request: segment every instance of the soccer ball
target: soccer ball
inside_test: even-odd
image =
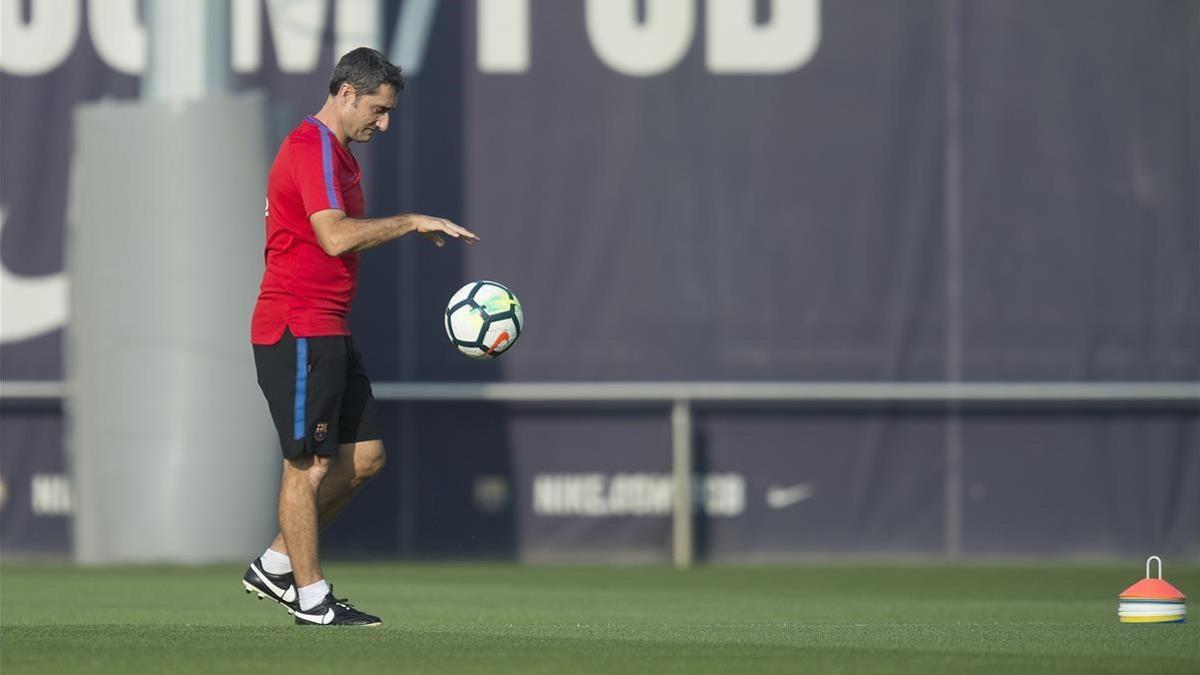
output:
[[[523,313],[519,300],[507,287],[495,281],[482,280],[471,282],[463,286],[450,298],[444,316],[446,332],[451,342],[460,352],[474,359],[491,359],[508,350],[520,336],[523,326]]]

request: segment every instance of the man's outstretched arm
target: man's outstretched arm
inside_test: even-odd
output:
[[[402,214],[384,218],[367,219],[349,218],[343,210],[329,209],[312,214],[309,218],[321,248],[329,255],[337,256],[369,249],[413,232],[424,235],[440,247],[445,244],[442,234],[471,243],[477,242],[479,238],[475,234],[445,218],[420,214]]]

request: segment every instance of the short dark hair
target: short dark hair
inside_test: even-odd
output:
[[[379,51],[368,47],[359,47],[343,55],[334,68],[329,87],[330,94],[335,96],[343,83],[350,84],[356,91],[357,95],[371,94],[384,84],[392,85],[398,92],[406,87],[399,67],[393,64]]]

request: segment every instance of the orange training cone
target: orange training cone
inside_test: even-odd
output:
[[[1157,556],[1152,556],[1146,560],[1146,577],[1126,589],[1119,595],[1118,612],[1119,621],[1123,623],[1184,623],[1186,619],[1185,595],[1180,591],[1162,578],[1162,560]],[[1151,561],[1158,560],[1158,578],[1150,578]]]

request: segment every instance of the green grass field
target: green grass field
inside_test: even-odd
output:
[[[1116,594],[1142,574],[1141,565],[899,566],[708,567],[679,573],[668,568],[525,567],[512,565],[334,564],[325,568],[341,596],[384,618],[385,626],[361,629],[297,627],[278,605],[253,599],[242,592],[238,567],[77,569],[69,566],[0,566],[0,670],[4,673],[342,673],[346,672],[529,673],[591,672],[1040,673],[1200,673],[1200,610],[1189,600],[1192,623],[1177,625],[1124,625],[1116,622]],[[1167,578],[1184,591],[1200,596],[1200,568],[1167,565]]]

